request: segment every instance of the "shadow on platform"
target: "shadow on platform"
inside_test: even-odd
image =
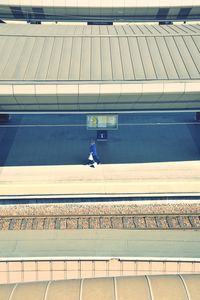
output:
[[[108,141],[101,142],[97,142],[98,153],[102,163],[109,164],[164,162],[200,160],[200,125],[196,124],[182,123],[175,124],[166,123],[160,124],[150,123],[132,124],[130,120],[130,124],[123,122],[120,124],[118,130],[108,131]],[[57,165],[78,165],[86,162],[89,152],[90,139],[96,137],[96,131],[88,131],[82,119],[73,126],[69,124],[60,124],[57,122],[48,126],[41,126],[36,122],[35,126],[23,127],[23,123],[18,116],[18,122],[22,127],[12,126],[14,127],[0,127],[0,166],[12,166]]]

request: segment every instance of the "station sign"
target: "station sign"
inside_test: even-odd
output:
[[[103,115],[87,115],[87,129],[94,130],[104,129],[105,130],[113,130],[118,129],[118,115],[114,114],[107,114]]]

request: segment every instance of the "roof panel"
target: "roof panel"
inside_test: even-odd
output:
[[[72,43],[71,61],[70,62],[69,80],[79,80],[80,72],[80,68],[81,52],[82,42],[82,38],[78,37],[74,37]]]
[[[100,34],[103,35],[108,35],[108,26],[102,25],[103,26],[99,26]]]
[[[16,285],[17,284],[13,284],[5,285],[1,284],[0,289],[2,299],[6,300],[10,298],[12,294],[12,292],[13,290]]]
[[[63,43],[63,38],[58,38],[57,36],[54,40],[54,42],[50,59],[48,71],[46,78],[46,79],[51,80],[57,80],[58,76],[58,74],[60,62],[61,55]]]
[[[80,74],[80,80],[90,80],[90,76],[91,60],[91,38],[86,38],[88,37],[84,38],[83,37],[82,44],[82,53],[81,57]]]
[[[151,34],[150,29],[149,31],[148,26],[142,25],[141,24],[140,29],[143,33],[144,35],[148,35]]]
[[[35,41],[28,65],[24,76],[24,80],[33,80],[35,79],[35,75],[38,67],[39,62],[43,47],[44,43],[44,38],[40,37],[37,37]]]
[[[125,31],[124,32],[123,26],[115,26],[115,29],[118,35],[124,35]]]
[[[177,26],[175,22],[172,26],[171,24],[171,29],[172,27],[173,31],[174,29],[177,34],[182,34],[187,33],[188,30],[187,30],[185,26],[182,26],[182,24]]]
[[[81,285],[79,280],[74,280],[73,282],[71,281],[53,281],[49,286],[48,293],[48,297],[46,297],[46,300],[54,300],[58,298],[60,299],[58,300],[75,300],[79,299]]]
[[[89,26],[84,26],[83,29],[83,34],[86,35],[91,35],[92,30],[92,26],[88,25]]]
[[[178,26],[171,24],[173,25],[167,26],[167,31],[168,31],[173,34],[175,33],[178,34],[184,34],[184,31],[180,28],[182,27]]]
[[[58,26],[50,25],[48,28],[49,33],[48,31],[48,33],[53,35],[62,34],[61,32],[62,28],[56,27]],[[45,31],[44,32],[45,34]]]
[[[84,281],[84,286],[82,294],[82,300],[89,300],[93,299],[100,300],[104,299],[105,300],[109,300],[113,299],[114,300],[116,299],[115,295],[114,290],[112,287],[113,283],[113,279],[111,278],[95,278],[93,282],[89,279],[86,278]],[[97,291],[98,289],[98,293]]]
[[[174,66],[174,64],[169,53],[167,46],[163,37],[156,37],[157,46],[158,46],[163,62],[166,71],[169,79],[178,79],[177,71],[176,70]]]
[[[75,28],[74,34],[75,36],[78,35],[82,35],[83,33],[84,26],[80,25],[76,25]]]
[[[133,299],[142,300],[150,300],[151,298],[150,291],[148,285],[147,279],[144,277],[120,277],[116,279],[117,283],[117,289],[118,299],[121,300],[125,299],[129,300]]]
[[[188,293],[189,291],[190,299],[193,300],[198,300],[200,293],[200,285],[199,283],[200,279],[200,275],[198,274],[183,274],[185,275],[181,275],[182,279],[187,287]]]
[[[64,26],[65,32],[65,34],[69,34],[74,35],[75,30],[76,26],[72,25],[68,26]]]
[[[164,299],[177,300],[188,300],[187,293],[185,288],[182,282],[180,277],[172,275],[167,275],[169,276],[158,276],[160,277],[152,276],[150,277],[148,276],[152,290],[153,290],[154,300]],[[167,294],[167,298],[165,297]]]
[[[160,34],[159,33],[159,32],[153,25],[149,25],[148,28],[151,33],[151,34],[156,35]]]
[[[110,41],[111,56],[112,64],[113,76],[113,80],[123,80],[123,72],[122,68],[121,57],[119,45],[119,41],[118,38],[112,37],[111,36]]]
[[[199,33],[200,27],[200,25],[198,24],[187,24],[187,26],[190,26],[188,27],[194,30],[195,30],[196,33]]]
[[[12,38],[10,37],[6,37],[5,39],[5,43],[0,46],[2,46],[0,54],[1,54],[0,65],[0,77],[3,79],[2,73],[9,59],[10,55],[13,50],[13,49],[15,46],[17,39],[16,37]],[[3,37],[0,38],[3,39]]]
[[[1,75],[5,80],[13,78],[12,77],[12,75],[18,63],[18,61],[22,53],[26,38],[22,37],[19,38],[21,39],[17,39],[15,44],[14,47],[13,47],[6,65]],[[25,53],[24,54],[25,56]]]
[[[44,40],[44,44],[40,58],[38,65],[38,66],[35,78],[37,80],[45,80],[47,76],[50,60],[51,55],[54,42],[54,38],[50,37],[46,37]]]
[[[27,37],[25,38],[26,40],[24,46],[24,47],[22,50],[21,55],[17,63],[16,67],[12,76],[13,79],[18,78],[19,80],[23,80],[28,64],[32,53],[36,38],[35,37],[31,38]]]
[[[177,48],[173,37],[165,37],[165,41],[169,51],[175,67],[177,72],[180,79],[185,79],[189,78],[189,73],[188,73],[183,60],[182,59],[181,55],[178,49]]]
[[[0,40],[0,57],[2,57],[1,53],[3,53],[4,52],[4,48],[6,48],[7,44],[6,45],[7,37],[5,36],[1,37]]]
[[[93,37],[91,43],[91,80],[101,80],[101,50],[100,39],[96,37]]]
[[[23,25],[19,24],[16,23],[15,26],[11,26],[4,24],[0,27],[3,29],[5,29],[6,26],[7,28],[7,32],[5,33],[10,34],[16,34],[20,31],[23,30]]]
[[[128,34],[145,35],[157,34],[166,35],[171,35],[196,34],[200,34],[200,26],[197,24],[189,25],[187,24],[177,25],[118,25],[113,26],[99,25],[90,26],[76,25],[37,25],[37,26],[28,24],[30,25],[15,24],[14,26],[10,24],[0,24],[0,35],[18,35],[41,36],[59,36],[63,37],[63,35],[86,35],[93,33],[98,34],[100,30],[100,34],[121,35],[125,35],[128,29]]]
[[[159,50],[157,46],[156,39],[153,37],[148,37],[146,38],[149,49],[153,63],[157,78],[163,79],[167,79],[167,76],[165,68],[163,64],[163,63]]]
[[[29,300],[38,299],[54,300],[58,298],[61,300],[76,300],[80,299],[80,293],[82,300],[125,300],[131,300],[135,299],[140,300],[148,300],[152,299],[157,300],[189,300],[199,300],[200,286],[200,276],[197,274],[185,274],[179,275],[158,275],[128,276],[112,277],[91,278],[67,280],[61,280],[34,282],[21,282],[17,284],[1,284],[0,289],[1,299],[10,299],[14,300],[25,299],[28,292],[30,295]],[[73,261],[77,266],[80,262],[78,261]]]
[[[106,37],[105,38],[101,38],[101,54],[102,72],[102,80],[112,80],[112,69],[111,60],[110,43],[110,38]]]
[[[121,55],[122,63],[124,78],[126,80],[133,80],[134,76],[133,71],[132,64],[129,47],[128,41],[126,37],[120,37],[119,39]]]
[[[25,296],[26,298],[25,294],[29,293],[29,299],[30,300],[38,299],[42,299],[44,298],[48,283],[46,282],[39,282],[37,285],[37,287],[35,287],[35,283],[33,282],[32,281],[29,285],[29,292],[26,289],[26,285],[22,283],[23,284],[17,284],[15,289],[13,293],[15,296],[14,295],[15,300],[23,299]],[[13,295],[12,296],[13,298]]]
[[[66,36],[63,40],[62,52],[61,53],[59,69],[58,74],[58,80],[68,80],[69,74],[70,65],[72,49],[72,38],[70,37],[66,38]]]
[[[184,36],[183,38],[185,43],[187,47],[189,52],[190,52],[192,58],[193,58],[196,68],[197,68],[199,73],[200,73],[200,53],[197,48],[195,43],[194,42],[193,38],[190,36]]]
[[[140,26],[134,25],[130,25],[130,27],[134,34],[141,35],[142,34],[143,36],[143,33],[141,29],[140,31]]]
[[[194,39],[195,44],[199,51],[200,53],[200,36],[193,36],[193,41]]]
[[[191,34],[199,32],[198,31],[198,30],[194,28],[195,27],[188,25],[190,24],[186,24],[182,25],[179,25],[181,29],[185,32]]]
[[[99,26],[95,25],[92,25],[94,26],[90,26],[92,27],[92,31],[91,34],[94,35],[99,35]]]
[[[156,30],[158,30],[156,31],[162,35],[165,35],[170,33],[171,32],[167,30],[168,28],[168,26],[164,25],[152,25],[152,27]]]
[[[145,37],[141,37],[139,40],[137,37],[138,41],[139,49],[140,51],[143,64],[146,78],[151,79],[155,79],[156,77],[156,76],[150,53],[148,47],[147,42]]]
[[[117,35],[117,31],[115,27],[115,26],[107,26],[109,36],[110,35]],[[118,26],[116,26],[116,27],[117,27]]]
[[[133,65],[134,75],[135,73],[135,78],[136,80],[140,80],[145,79],[145,75],[142,61],[136,37],[130,37],[128,38],[130,50]]]
[[[138,25],[108,26],[77,26],[47,25],[39,26],[17,24],[17,26],[4,25],[0,25],[0,54],[2,58],[0,62],[0,73],[2,79],[15,80],[87,80],[162,80],[167,79],[172,80],[181,79],[190,80],[191,78],[200,79],[199,69],[200,53],[200,32],[195,25],[194,33],[190,34],[192,28],[185,25],[167,26]],[[11,53],[15,53],[10,61]],[[20,41],[26,41],[23,45]]]
[[[61,35],[65,34],[65,30],[66,31],[64,27],[62,26],[63,27],[57,26],[55,26],[55,31],[51,30],[53,31],[50,31],[56,35]],[[54,26],[53,24],[52,26]]]
[[[41,35],[39,34],[43,35],[47,35],[48,36],[52,31],[51,32],[52,25],[51,25],[46,28],[42,27],[44,26],[39,27],[41,26],[37,26],[33,27],[34,26],[29,27],[30,31],[29,32],[30,36],[32,34]]]
[[[122,25],[122,26],[124,30],[125,34],[130,35],[134,34],[133,33],[133,32],[130,27],[130,25],[126,24],[127,25]]]
[[[6,24],[4,24],[0,23],[0,32],[1,36],[3,34],[10,34],[8,33],[12,30],[11,26],[6,26]]]
[[[191,56],[191,53],[189,52],[187,47],[182,37],[174,37],[174,39],[178,47],[178,49],[181,49],[180,53],[184,62],[185,65],[188,73],[189,73],[190,77],[195,79],[199,77],[199,71],[197,69]],[[198,63],[200,60],[200,53],[197,59]]]

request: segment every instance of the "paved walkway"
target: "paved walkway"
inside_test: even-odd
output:
[[[64,166],[44,166],[10,167],[0,167],[0,195],[41,195],[56,194],[60,195],[64,194],[69,195],[91,195],[130,194],[137,195],[135,194],[186,193],[200,193],[200,161],[194,161],[192,162],[151,163],[145,164],[111,164],[99,165],[94,169],[84,165]]]
[[[154,257],[193,258],[200,258],[200,237],[199,232],[195,231],[150,231],[114,230],[72,230],[22,231],[0,231],[0,238],[1,243],[0,252],[0,258],[11,257],[54,257],[58,256],[77,257]]]

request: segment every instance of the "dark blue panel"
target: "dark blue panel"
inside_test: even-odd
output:
[[[21,9],[21,7],[14,6],[10,6],[10,10],[11,10],[13,15],[15,19],[24,19],[24,15]]]
[[[158,11],[157,16],[156,14],[156,19],[160,19],[158,20],[162,19],[166,19],[166,17],[167,17],[169,12],[169,8],[160,8]]]
[[[95,22],[97,21],[90,21],[86,24],[91,25],[113,25],[113,22],[108,22],[102,21],[103,22],[99,21]]]
[[[33,18],[38,20],[45,19],[45,15],[44,11],[42,7],[32,7],[33,14],[32,17]]]
[[[177,19],[187,19],[188,16],[192,8],[181,8],[177,17]]]

